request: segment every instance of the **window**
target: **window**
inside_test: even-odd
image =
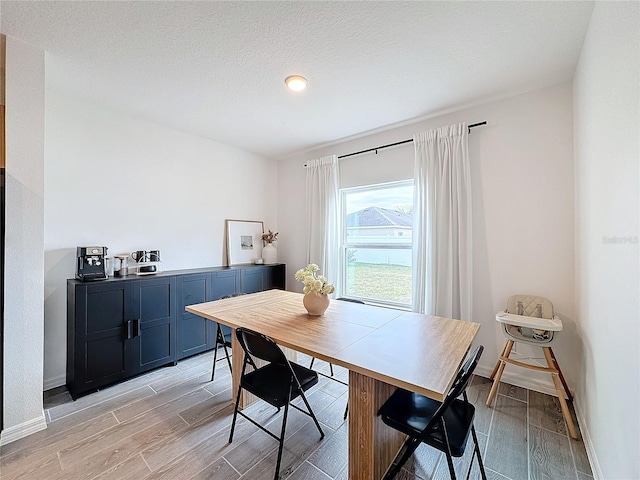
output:
[[[413,181],[400,182],[341,190],[342,210],[342,260],[341,265],[342,287],[340,295],[346,297],[384,305],[409,308],[412,302],[412,265]]]

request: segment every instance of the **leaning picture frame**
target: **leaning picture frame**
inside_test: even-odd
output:
[[[253,263],[256,259],[261,258],[262,248],[263,243],[261,237],[264,230],[264,226],[262,221],[256,221],[238,220],[226,219],[227,246],[227,266]]]

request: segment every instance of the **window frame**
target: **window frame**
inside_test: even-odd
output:
[[[346,294],[347,276],[347,253],[349,249],[370,249],[393,250],[408,250],[413,253],[413,242],[405,244],[374,243],[348,242],[347,231],[347,203],[346,198],[348,194],[370,191],[375,191],[406,186],[416,186],[413,179],[397,181],[385,183],[345,188],[339,189],[340,201],[340,225],[341,229],[340,236],[340,278],[338,296],[341,297],[363,301],[369,304],[409,311],[413,308],[411,304],[373,299],[372,298]],[[413,287],[413,265],[411,265],[412,274],[411,279],[411,284]]]

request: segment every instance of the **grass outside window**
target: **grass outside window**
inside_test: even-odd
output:
[[[411,280],[412,274],[411,267],[407,266],[353,262],[347,265],[345,295],[350,296],[384,302],[390,302],[411,306],[412,284]]]

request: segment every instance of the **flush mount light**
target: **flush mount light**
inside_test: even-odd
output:
[[[300,91],[305,89],[307,85],[307,81],[304,77],[297,75],[293,75],[285,78],[285,83],[290,90],[296,91]]]

